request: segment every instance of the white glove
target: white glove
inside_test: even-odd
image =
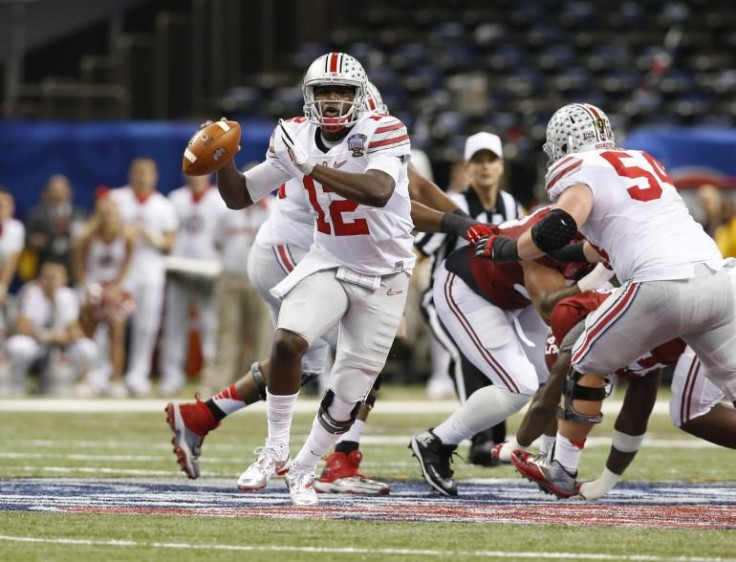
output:
[[[281,138],[295,167],[301,171],[305,175],[309,175],[312,171],[316,163],[310,159],[306,151],[301,145],[296,142],[286,129],[283,119],[279,119],[279,127],[281,130]]]
[[[578,287],[581,292],[597,289],[601,287],[613,277],[614,273],[613,271],[607,268],[600,262],[593,270],[582,278],[577,283]]]

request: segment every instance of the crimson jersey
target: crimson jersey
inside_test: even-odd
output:
[[[555,341],[558,346],[570,330],[590,313],[597,309],[608,297],[610,293],[606,292],[587,291],[561,300],[555,305],[551,316],[550,324]],[[677,338],[660,345],[627,366],[615,372],[619,376],[627,376],[633,374],[639,376],[643,375],[657,368],[669,365],[674,365],[687,346],[681,338]]]
[[[469,251],[470,269],[473,277],[480,292],[487,300],[500,307],[508,310],[524,308],[532,304],[524,285],[524,276],[522,266],[517,262],[498,262],[474,258]],[[501,234],[516,239],[549,213],[550,208],[543,208],[526,217],[502,223],[496,230]],[[592,264],[586,262],[580,263],[563,263],[554,261],[544,256],[533,260],[542,265],[558,271],[568,280],[575,281],[591,270]]]

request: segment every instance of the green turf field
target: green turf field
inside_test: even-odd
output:
[[[564,525],[532,525],[345,520],[325,519],[313,513],[286,519],[239,516],[41,512],[0,510],[0,560],[229,560],[233,559],[260,560],[432,560],[464,558],[483,559],[710,560],[733,558],[734,530],[623,528],[582,528]],[[190,485],[175,463],[161,400],[161,411],[127,412],[12,412],[0,401],[0,487],[21,478],[114,479],[156,481]],[[640,481],[714,482],[735,480],[733,452],[706,445],[671,427],[668,416],[659,413],[652,418],[647,442],[625,479]],[[411,434],[436,424],[447,416],[438,405],[428,402],[416,409],[425,413],[382,413],[380,402],[370,419],[363,444],[365,474],[395,482],[420,482],[419,468],[406,447]],[[252,450],[263,442],[266,422],[261,411],[244,411],[234,415],[206,439],[201,464],[203,477],[191,486],[220,479],[234,479],[254,458]],[[474,468],[457,459],[454,466],[462,494],[464,478],[518,478],[512,467]],[[585,452],[580,474],[582,479],[597,477],[609,449],[603,440],[592,439]],[[311,424],[312,414],[300,413],[295,417],[291,452],[298,450]],[[420,398],[420,393],[387,388],[381,400]],[[594,434],[603,437],[609,433],[614,417],[610,414]],[[512,435],[519,419],[511,419],[508,429]],[[443,498],[435,497],[441,510]]]

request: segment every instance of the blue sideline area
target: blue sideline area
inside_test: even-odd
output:
[[[626,148],[641,150],[649,153],[664,164],[676,185],[682,188],[693,188],[710,181],[723,188],[736,189],[736,130],[716,128],[699,128],[669,127],[661,129],[643,129],[630,133],[623,142]]]
[[[68,175],[75,191],[74,198],[76,205],[91,207],[95,188],[101,184],[116,187],[127,184],[127,171],[132,159],[139,156],[149,156],[158,162],[160,175],[159,188],[165,194],[183,184],[181,169],[182,154],[188,140],[199,127],[198,122],[36,122],[8,120],[0,122],[0,184],[15,195],[18,218],[24,219],[28,211],[39,201],[40,193],[49,177],[56,172]],[[239,166],[263,159],[274,123],[241,121],[242,128],[241,151],[235,159]]]
[[[182,153],[187,141],[200,124],[191,122],[36,122],[5,120],[0,128],[0,185],[12,191],[16,198],[18,218],[23,219],[29,209],[37,203],[42,189],[48,177],[55,173],[63,173],[69,177],[75,189],[75,204],[91,207],[95,187],[101,184],[117,187],[127,183],[127,171],[131,160],[138,156],[150,156],[158,162],[160,173],[159,189],[165,194],[182,184],[181,165]],[[663,162],[678,185],[682,187],[694,187],[706,181],[713,181],[724,187],[736,188],[736,130],[696,128],[669,128],[665,129],[643,129],[632,133],[623,141],[627,147],[646,150]],[[241,150],[236,159],[239,166],[263,159],[274,123],[270,122],[241,120],[243,131]]]

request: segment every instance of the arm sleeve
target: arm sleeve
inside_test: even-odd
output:
[[[292,175],[280,165],[275,158],[268,158],[266,161],[261,163],[245,172],[246,188],[252,201],[256,202],[268,195],[282,184],[291,179]]]

